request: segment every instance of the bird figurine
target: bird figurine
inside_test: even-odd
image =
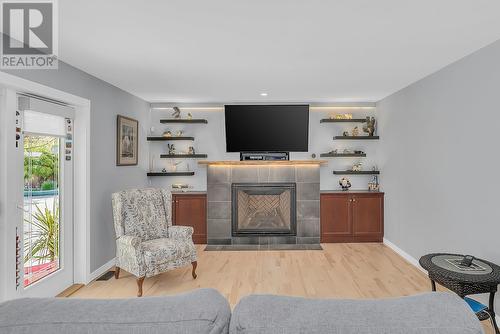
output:
[[[366,123],[367,124],[363,125],[363,130],[366,134],[367,132],[369,136],[373,136],[375,131],[375,118],[373,117],[366,117]]]
[[[175,111],[172,113],[172,117],[175,118],[180,118],[180,114],[181,112],[179,108],[175,106],[172,109]]]

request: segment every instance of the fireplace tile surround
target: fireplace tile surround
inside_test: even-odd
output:
[[[320,174],[319,165],[296,165],[207,165],[207,236],[209,245],[261,245],[284,244],[319,244],[320,236]],[[267,235],[233,236],[232,232],[231,211],[231,186],[234,183],[296,183],[296,235],[292,236]]]

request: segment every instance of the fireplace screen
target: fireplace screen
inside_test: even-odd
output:
[[[264,234],[269,235],[295,235],[296,217],[295,194],[295,183],[275,183],[263,184],[235,183],[232,186],[232,225],[234,236],[241,235],[256,234],[260,235]]]

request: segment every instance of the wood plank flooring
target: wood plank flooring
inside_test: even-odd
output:
[[[410,264],[389,248],[382,244],[369,243],[357,244],[322,244],[324,250],[264,251],[203,251],[205,245],[198,245],[198,279],[192,280],[190,267],[170,271],[144,281],[144,296],[156,296],[176,294],[199,288],[209,287],[217,289],[227,298],[233,308],[245,294],[263,293],[320,298],[378,298],[403,296],[430,291],[430,283],[425,274]],[[75,292],[71,297],[88,298],[114,298],[135,297],[137,288],[135,278],[122,270],[119,280],[112,278],[107,281],[95,281]],[[489,333],[493,333],[488,323],[483,322]]]

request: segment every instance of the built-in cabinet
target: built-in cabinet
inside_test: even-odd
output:
[[[193,237],[194,244],[207,244],[207,198],[205,193],[199,192],[188,192],[186,193],[172,193],[172,221],[173,225],[191,226],[194,230]]]
[[[321,239],[321,243],[346,242],[382,242],[384,231],[384,193],[380,192],[333,192],[325,192],[320,195],[320,204],[321,208],[320,217]]]

